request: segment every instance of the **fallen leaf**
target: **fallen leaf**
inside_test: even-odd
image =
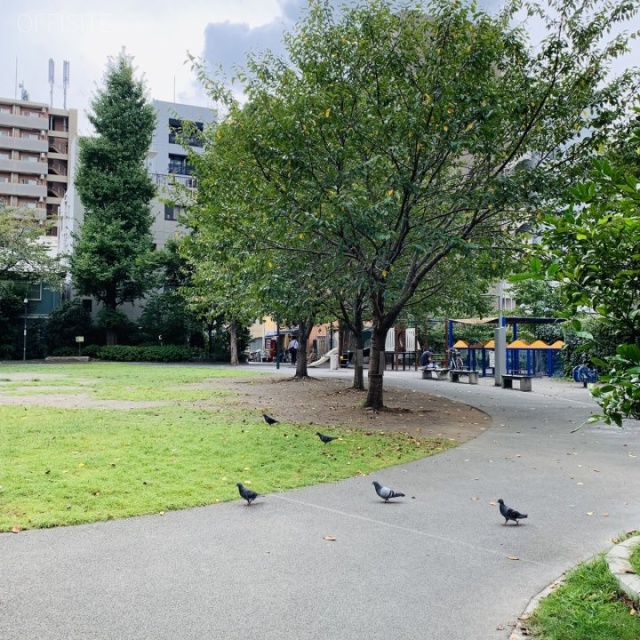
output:
[[[492,501],[488,503],[492,506],[497,506],[497,503]]]
[[[604,517],[608,517],[609,515],[609,513],[605,512],[601,514],[603,518]]]
[[[520,558],[516,556],[508,556],[508,559],[513,561],[517,561],[521,559]]]
[[[324,535],[324,540],[329,541],[336,541],[336,537],[331,535],[326,535],[325,537]]]
[[[501,624],[497,626],[496,629],[497,630],[501,631],[504,630],[504,625]]]
[[[586,515],[591,516],[593,515],[593,512],[586,512]]]
[[[20,525],[14,525],[11,530],[12,533],[18,533],[22,531],[22,529]]]
[[[600,472],[600,470],[599,469],[595,469],[594,467],[593,471],[596,472]]]

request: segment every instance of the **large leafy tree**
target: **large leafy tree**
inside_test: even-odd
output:
[[[48,247],[39,241],[46,229],[43,225],[43,221],[34,209],[9,207],[0,201],[0,280],[45,280],[50,281],[59,280],[63,270],[58,259],[50,255]]]
[[[627,139],[626,151],[605,154],[594,161],[591,175],[568,190],[568,203],[561,211],[552,210],[542,217],[540,229],[540,242],[533,246],[532,275],[538,278],[553,278],[562,284],[566,315],[574,318],[575,328],[582,328],[578,316],[589,310],[594,312],[619,336],[617,354],[598,362],[607,374],[607,385],[593,389],[593,393],[604,410],[605,420],[621,424],[623,417],[640,418],[640,191],[636,174],[637,156],[640,151],[640,128],[636,128]],[[635,157],[630,153],[629,149],[635,149]]]
[[[247,176],[252,188],[235,190],[236,200],[218,203],[218,209],[240,211],[262,244],[295,261],[306,255],[320,281],[328,281],[332,274],[350,284],[339,288],[344,300],[363,290],[373,327],[367,407],[383,407],[383,376],[379,363],[388,331],[415,296],[442,295],[446,279],[498,275],[487,257],[513,248],[513,229],[543,202],[552,200],[621,113],[624,96],[635,91],[633,73],[607,82],[608,61],[625,49],[624,35],[603,44],[603,36],[611,25],[634,14],[637,2],[549,2],[546,8],[538,3],[511,2],[494,18],[466,4],[436,0],[423,9],[422,3],[410,3],[400,12],[387,0],[366,2],[335,15],[329,2],[313,0],[305,19],[287,39],[287,60],[268,54],[248,59],[248,74],[238,74],[248,99],[246,107],[230,109],[228,144],[234,146],[244,168],[233,180]],[[539,16],[549,32],[537,48],[530,47],[524,29],[510,26],[518,10]],[[237,208],[240,193],[245,206]]]
[[[144,83],[136,78],[131,59],[122,52],[118,57],[109,61],[104,79],[104,86],[98,90],[92,102],[89,118],[96,131],[97,136],[81,138],[76,184],[85,212],[84,222],[76,238],[75,250],[71,258],[71,269],[74,286],[80,294],[95,296],[112,315],[120,304],[142,298],[154,285],[153,275],[157,267],[153,249],[150,202],[156,191],[145,166],[145,161],[155,126],[155,114],[146,97]],[[114,344],[118,339],[114,329],[107,330],[107,344]]]

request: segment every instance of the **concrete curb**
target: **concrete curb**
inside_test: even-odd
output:
[[[512,632],[509,637],[509,640],[528,640],[531,636],[526,626],[526,622],[538,606],[541,600],[549,595],[565,582],[564,575],[553,582],[536,595],[531,600],[523,612],[519,617],[517,622]]]
[[[631,565],[629,559],[635,547],[640,544],[640,536],[634,536],[615,546],[605,556],[610,571],[618,583],[621,590],[636,603],[640,603],[640,576],[637,575]]]
[[[635,547],[640,544],[640,536],[634,536],[614,546],[605,556],[606,561],[610,571],[618,583],[621,590],[636,603],[640,603],[640,576],[636,574],[629,561],[631,555]],[[564,575],[552,583],[535,596],[529,603],[518,620],[508,640],[526,640],[531,637],[526,627],[526,622],[543,599],[564,583],[565,579]]]

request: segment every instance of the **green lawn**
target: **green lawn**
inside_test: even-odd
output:
[[[342,439],[324,447],[315,436],[315,427],[286,424],[266,425],[258,412],[244,409],[232,392],[215,388],[216,378],[248,375],[230,368],[94,363],[79,365],[0,366],[0,395],[82,393],[97,400],[164,401],[162,405],[145,408],[55,408],[40,406],[0,406],[0,531],[66,525],[139,515],[239,499],[235,483],[240,481],[262,493],[337,480],[423,457],[456,445],[447,439],[417,440],[404,435],[371,434],[346,428],[322,429]],[[27,379],[10,380],[10,374],[28,374]]]
[[[631,615],[631,609],[618,592],[617,583],[609,571],[604,557],[600,556],[593,561],[582,564],[569,574],[565,583],[541,602],[527,624],[532,633],[531,638],[537,640],[638,640],[640,636],[640,621],[637,615]]]

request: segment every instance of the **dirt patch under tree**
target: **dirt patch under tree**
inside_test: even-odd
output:
[[[268,414],[281,421],[307,425],[334,426],[393,432],[405,432],[415,437],[442,437],[454,439],[459,442],[467,441],[479,435],[491,425],[491,419],[487,414],[466,404],[454,401],[435,394],[429,394],[385,386],[385,410],[376,412],[362,408],[366,393],[353,390],[350,381],[323,378],[303,380],[261,377],[257,379],[229,381],[224,385],[238,394],[240,404]]]

